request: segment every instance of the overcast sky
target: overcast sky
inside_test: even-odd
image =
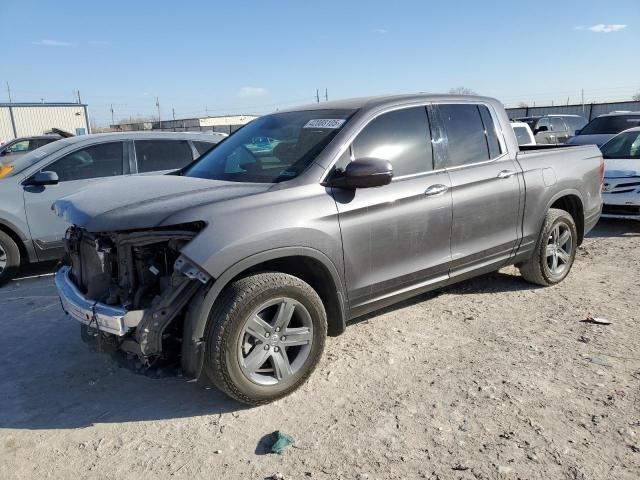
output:
[[[77,89],[99,126],[111,122],[111,103],[117,120],[126,117],[156,115],[155,96],[159,97],[163,119],[171,118],[173,107],[177,118],[232,113],[260,113],[315,100],[316,89],[328,89],[330,99],[376,94],[424,91],[447,92],[451,87],[464,86],[513,106],[521,102],[541,104],[578,102],[583,87],[587,101],[628,99],[640,89],[640,0],[491,1],[303,1],[117,1],[99,2],[0,0],[0,83],[0,101],[8,101],[4,83],[9,81],[14,101],[73,101]]]

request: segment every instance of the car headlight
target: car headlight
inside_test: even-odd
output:
[[[8,164],[10,165],[0,165],[0,179],[5,177],[9,175],[14,169],[14,165]]]

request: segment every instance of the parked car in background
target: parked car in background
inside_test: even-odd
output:
[[[613,112],[596,117],[592,120],[573,137],[567,143],[574,145],[595,144],[601,146],[621,132],[628,129],[640,126],[640,112]]]
[[[233,134],[213,150],[176,175],[136,177],[106,182],[56,201],[56,213],[73,224],[65,239],[69,262],[58,270],[55,279],[64,310],[81,324],[82,338],[136,355],[145,366],[170,355],[180,355],[183,369],[191,377],[207,374],[218,387],[239,401],[256,405],[282,398],[302,385],[320,361],[327,335],[342,334],[349,320],[425,292],[515,264],[525,279],[539,285],[556,285],[569,274],[579,244],[596,223],[601,213],[602,155],[595,146],[557,148],[519,147],[502,103],[487,97],[419,94],[355,99],[309,105],[260,117]],[[269,156],[256,155],[247,147],[263,136],[280,141]]]
[[[532,131],[528,124],[524,122],[511,122],[511,125],[517,140],[519,146],[526,146],[537,145]]]
[[[560,144],[564,143],[586,124],[587,120],[583,117],[578,115],[547,115],[543,116],[534,116],[518,118],[515,121],[527,123],[530,127],[534,135],[537,144]]]
[[[62,197],[88,187],[92,187],[108,178],[155,172],[176,170],[183,167],[209,150],[226,135],[187,133],[161,133],[129,132],[78,136],[59,140],[32,151],[4,165],[4,176],[0,180],[0,285],[12,278],[21,262],[35,262],[60,258],[63,254],[63,236],[68,225],[64,220],[53,215],[51,209],[53,202]],[[117,195],[125,195],[133,193],[118,191]]]
[[[47,135],[32,136],[26,137],[21,137],[8,142],[0,146],[0,164],[3,164],[40,147],[64,138],[57,134],[49,134]]]
[[[604,144],[601,148],[605,162],[605,178],[603,186],[603,217],[640,220],[640,126],[622,132]]]

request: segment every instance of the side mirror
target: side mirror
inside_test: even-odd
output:
[[[36,186],[55,185],[59,183],[59,179],[57,173],[49,171],[42,171],[37,173],[25,182],[25,185]]]
[[[574,133],[574,137],[576,135],[580,135],[580,134],[582,130],[583,129],[576,129]]]
[[[9,153],[8,149],[3,149],[5,150],[0,151],[0,156],[5,156]]]
[[[534,134],[541,133],[541,132],[545,132],[549,131],[548,127],[546,126],[539,126],[541,127],[537,127],[534,131]]]
[[[348,189],[367,188],[383,186],[389,184],[393,177],[393,169],[390,161],[374,158],[359,158],[348,164],[344,171],[329,182],[331,186]]]

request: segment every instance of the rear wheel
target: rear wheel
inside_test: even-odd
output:
[[[11,280],[17,272],[20,262],[20,252],[18,246],[12,238],[4,232],[0,231],[0,286]]]
[[[212,310],[208,322],[205,363],[205,371],[218,388],[237,400],[252,405],[259,405],[282,398],[300,387],[309,377],[319,361],[323,352],[327,328],[326,314],[321,300],[313,288],[299,278],[287,274],[271,272],[252,275],[233,282],[223,293]]]
[[[577,246],[577,230],[574,220],[568,212],[558,209],[550,209],[547,215],[533,255],[530,259],[519,267],[522,276],[529,282],[545,286],[553,285],[562,281],[568,274],[574,262]]]

